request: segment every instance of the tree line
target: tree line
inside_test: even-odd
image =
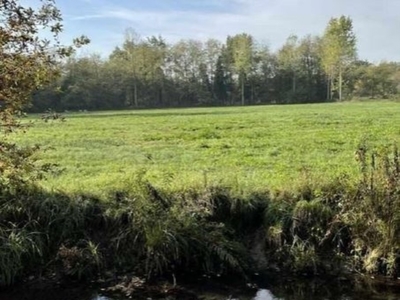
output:
[[[351,18],[343,16],[338,18],[332,18],[321,36],[307,36],[300,38],[294,35],[290,36],[278,51],[271,51],[267,46],[257,42],[252,35],[244,33],[230,36],[223,42],[213,39],[202,41],[188,39],[169,44],[160,36],[142,38],[132,29],[127,30],[123,44],[115,48],[106,60],[96,54],[70,58],[62,63],[62,76],[51,84],[34,93],[32,111],[42,111],[49,108],[57,110],[97,110],[134,108],[245,105],[280,103],[309,103],[352,99],[365,97],[372,98],[387,98],[398,94],[400,85],[400,64],[396,62],[382,62],[377,65],[357,58],[357,43]]]

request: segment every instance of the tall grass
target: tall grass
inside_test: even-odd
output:
[[[352,253],[354,256],[363,258],[356,267],[361,271],[366,271],[371,273],[378,272],[387,274],[397,278],[400,271],[400,158],[398,148],[394,146],[391,152],[387,150],[379,153],[374,152],[369,153],[365,147],[360,147],[357,153],[357,157],[360,163],[362,178],[356,191],[343,202],[344,208],[343,221],[351,225],[352,244],[353,246]]]

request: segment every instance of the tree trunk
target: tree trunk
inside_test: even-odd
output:
[[[292,88],[293,96],[295,95],[296,91],[296,75],[297,74],[293,73]]]
[[[245,87],[244,76],[242,76],[241,90],[241,94],[242,106],[246,105],[245,104],[245,90],[244,92]]]
[[[254,104],[254,100],[255,96],[254,93],[255,95],[254,89],[254,85],[252,81],[251,86],[251,103]]]
[[[164,105],[164,88],[165,90],[164,83],[164,79],[161,79],[160,81],[161,83],[159,87],[158,96],[158,105],[161,107],[165,106]]]
[[[136,109],[138,106],[138,95],[137,86],[137,82],[135,79],[134,84],[134,102]]]
[[[130,87],[127,87],[126,91],[126,95],[125,104],[127,107],[131,106],[132,102],[132,92]]]
[[[330,101],[330,93],[331,95],[330,90],[331,81],[330,76],[328,76],[327,81],[327,101]]]
[[[343,82],[342,74],[342,70],[340,66],[339,73],[339,101],[342,101],[342,80]]]
[[[159,107],[163,107],[163,88],[161,88],[163,87],[159,88],[158,95],[158,103]]]

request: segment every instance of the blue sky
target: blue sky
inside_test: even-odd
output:
[[[106,55],[117,45],[122,42],[125,29],[130,27],[136,30],[141,36],[156,35],[161,34],[166,40],[172,42],[184,38],[204,39],[213,38],[224,40],[228,34],[246,32],[252,34],[258,40],[269,45],[271,49],[276,49],[281,46],[290,34],[296,34],[302,36],[308,34],[321,34],[330,18],[344,14],[353,18],[355,30],[358,40],[360,58],[377,62],[381,60],[395,60],[400,61],[400,40],[399,36],[400,22],[400,0],[58,0],[57,2],[62,11],[64,18],[65,31],[64,38],[69,39],[78,35],[84,34],[90,37],[92,41],[91,45],[85,48],[84,52],[95,52]]]

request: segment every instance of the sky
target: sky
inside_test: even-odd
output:
[[[82,51],[88,53],[95,52],[106,56],[118,45],[122,43],[126,28],[132,28],[142,36],[161,35],[170,43],[185,38],[205,40],[210,37],[224,41],[226,36],[244,32],[251,34],[260,42],[266,44],[273,50],[278,49],[292,33],[302,37],[308,34],[322,34],[330,18],[345,15],[353,19],[355,32],[358,40],[359,58],[377,62],[384,60],[393,60],[400,61],[400,0],[58,0],[57,3],[63,14],[65,31],[63,39],[67,40],[82,34],[87,35],[93,42]]]

